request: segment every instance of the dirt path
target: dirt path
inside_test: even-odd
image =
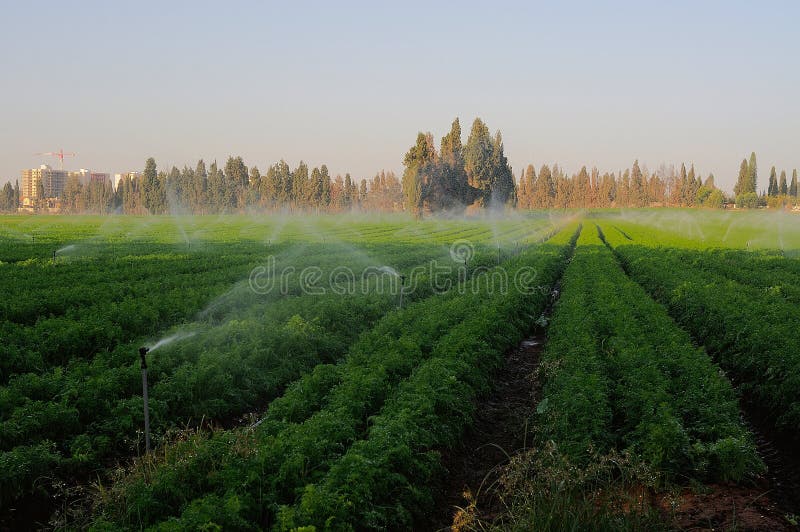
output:
[[[492,488],[497,483],[500,467],[508,462],[508,458],[525,446],[526,422],[532,415],[539,390],[534,376],[539,360],[545,336],[541,333],[524,340],[520,346],[508,353],[503,367],[496,376],[496,388],[478,407],[474,424],[464,436],[460,447],[453,450],[444,460],[444,464],[449,473],[446,495],[438,506],[444,511],[438,521],[439,529],[449,529],[460,509],[464,508],[471,502],[467,497],[473,498],[482,519],[490,519],[502,508]]]
[[[537,324],[536,330],[517,347],[508,352],[503,365],[494,378],[495,388],[478,406],[474,423],[463,436],[461,445],[443,457],[443,464],[449,473],[445,494],[439,501],[440,515],[436,516],[435,529],[450,530],[455,520],[460,519],[460,510],[473,503],[477,506],[480,518],[489,520],[503,510],[494,488],[499,478],[501,467],[507,463],[508,459],[526,446],[526,434],[530,434],[527,422],[533,415],[541,390],[536,374],[546,337],[544,328]],[[536,323],[545,325],[559,293],[560,284],[551,293],[551,302]]]

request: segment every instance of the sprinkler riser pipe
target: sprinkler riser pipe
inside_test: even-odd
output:
[[[148,389],[146,355],[149,350],[147,347],[140,347],[139,352],[141,364],[143,395],[144,423],[146,454],[149,454],[151,445],[150,440],[149,404]]]
[[[149,408],[148,388],[147,377],[147,370],[146,367],[142,369],[143,397],[145,441],[145,450],[146,454],[149,454],[151,445],[150,438]]]

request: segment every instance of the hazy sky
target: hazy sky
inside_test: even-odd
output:
[[[4,2],[0,19],[0,68],[2,99],[0,142],[0,181],[17,177],[22,168],[57,162],[32,154],[62,148],[79,154],[65,166],[113,172],[142,169],[147,156],[154,156],[160,168],[238,155],[262,169],[282,157],[293,166],[302,158],[312,165],[327,163],[332,172],[367,178],[382,168],[402,170],[402,157],[421,129],[441,138],[456,115],[461,118],[465,141],[474,116],[484,118],[491,130],[500,129],[516,176],[525,165],[557,162],[572,173],[583,164],[610,171],[629,166],[635,158],[652,170],[662,163],[693,162],[704,176],[712,170],[723,188],[732,188],[740,160],[754,150],[759,156],[759,188],[765,188],[769,167],[800,168],[800,2],[691,1],[641,2],[485,2],[333,2]]]

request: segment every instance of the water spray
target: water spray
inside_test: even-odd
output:
[[[151,350],[147,347],[139,347],[139,353],[141,360],[142,381],[143,391],[144,419],[145,440],[146,448],[146,454],[149,454],[150,450],[150,437],[149,414],[148,393],[147,372],[146,355]]]

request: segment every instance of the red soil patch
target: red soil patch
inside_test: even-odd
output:
[[[730,530],[767,531],[798,530],[768,497],[766,491],[755,487],[745,487],[725,485],[708,485],[706,493],[696,493],[686,487],[676,496],[661,496],[658,501],[659,506],[672,520],[677,528],[684,530]]]

